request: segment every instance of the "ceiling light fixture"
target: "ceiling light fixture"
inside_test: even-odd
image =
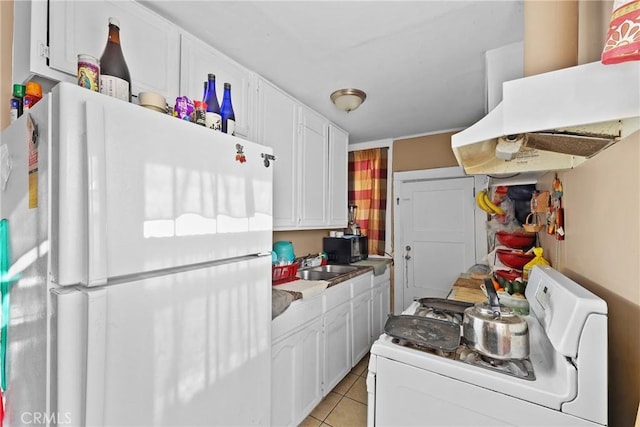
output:
[[[330,95],[332,101],[338,109],[348,112],[352,111],[356,109],[363,103],[366,98],[366,93],[361,90],[357,89],[349,88],[351,89],[341,89],[334,92]]]

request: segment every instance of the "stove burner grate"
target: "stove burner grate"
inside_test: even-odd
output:
[[[492,371],[522,379],[531,381],[535,380],[535,376],[532,363],[529,359],[516,360],[517,359],[504,360],[492,358],[481,354],[462,343],[453,351],[446,351],[430,348],[405,340],[395,338],[391,341],[396,344],[408,347],[438,356],[458,361]],[[429,317],[447,321],[455,324],[462,325],[463,315],[458,312],[431,307],[421,306],[415,312],[414,316]]]

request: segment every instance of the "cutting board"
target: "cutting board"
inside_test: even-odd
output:
[[[460,276],[454,284],[448,298],[454,300],[475,303],[479,303],[487,301],[487,298],[479,286],[484,282],[479,279],[473,279],[468,277]]]

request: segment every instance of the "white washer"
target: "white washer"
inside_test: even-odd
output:
[[[550,267],[534,267],[526,291],[526,296],[530,304],[530,315],[526,316],[529,328],[530,344],[530,359],[535,375],[535,380],[522,379],[394,343],[392,337],[384,334],[372,345],[367,381],[368,399],[368,426],[432,425],[449,426],[515,425],[520,426],[607,426],[607,307],[605,302],[570,279]],[[403,314],[413,314],[420,304],[414,303]]]

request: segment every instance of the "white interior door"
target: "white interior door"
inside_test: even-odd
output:
[[[400,240],[401,246],[395,248],[398,260],[404,273],[402,287],[402,304],[404,309],[417,297],[445,297],[458,276],[475,263],[475,229],[473,200],[474,177],[454,178],[406,182],[401,185],[398,208],[401,233]]]

